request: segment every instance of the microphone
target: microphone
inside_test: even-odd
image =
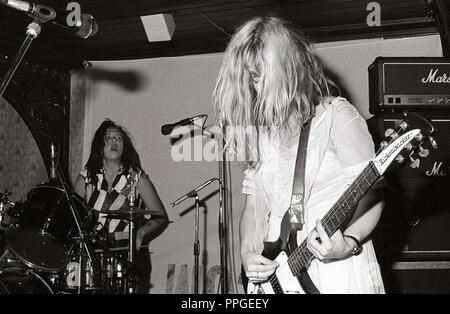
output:
[[[52,181],[56,180],[56,148],[54,143],[52,142],[50,146],[50,156],[51,160],[50,173],[50,180]]]
[[[11,8],[27,13],[31,17],[35,18],[42,21],[50,21],[54,24],[64,28],[72,32],[77,36],[86,39],[94,36],[98,30],[98,25],[94,18],[89,14],[81,14],[80,17],[72,27],[67,22],[67,14],[56,10],[50,7],[44,5],[31,3],[19,0],[0,0],[0,3]]]
[[[171,124],[166,124],[161,127],[161,133],[164,135],[169,135],[175,127],[180,126],[189,125],[194,123],[194,121],[207,116],[206,114],[203,114],[189,118],[186,118],[175,123]]]

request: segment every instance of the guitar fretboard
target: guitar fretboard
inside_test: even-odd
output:
[[[329,237],[330,236],[335,233],[354,211],[358,202],[378,179],[380,176],[373,163],[374,162],[370,162],[335,203],[332,207],[321,220],[322,224]],[[309,265],[314,258],[314,255],[307,248],[307,242],[305,239],[288,258],[288,263],[291,270],[295,276],[298,276],[303,269],[308,268]]]

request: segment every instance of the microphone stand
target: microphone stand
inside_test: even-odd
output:
[[[219,279],[222,294],[228,293],[228,282],[227,251],[227,217],[226,213],[227,203],[226,192],[228,189],[226,176],[227,172],[226,155],[225,150],[223,149],[225,142],[223,135],[220,142],[219,141],[222,154],[222,162],[219,157],[218,171],[219,169],[219,178],[212,179],[218,180],[219,184],[219,222],[218,222],[220,249],[220,281]],[[171,204],[172,207],[183,201],[189,197],[195,197],[196,189],[193,190]],[[176,124],[163,126],[161,131],[165,135],[169,134],[164,129],[169,126],[171,131],[174,128]],[[201,126],[202,136],[206,131],[210,136],[216,134],[209,131],[207,127]],[[225,127],[221,133],[225,135]],[[184,120],[189,120],[192,124],[192,118]],[[199,115],[203,117],[208,115]],[[207,181],[206,184],[212,183]],[[204,188],[202,184],[201,188]],[[179,122],[185,121],[183,120]],[[195,254],[195,247],[194,252]]]
[[[49,21],[54,19],[56,15],[55,11],[47,7],[37,4],[33,12],[28,14],[35,19],[27,27],[26,33],[26,37],[14,59],[12,63],[8,69],[0,84],[0,97],[1,97],[9,84],[12,78],[23,58],[26,53],[34,40],[39,36],[42,29],[42,24]]]
[[[226,210],[227,206],[227,202],[226,191],[228,190],[227,185],[227,179],[226,177],[227,171],[226,154],[224,149],[225,143],[224,137],[225,131],[223,127],[221,141],[217,142],[221,144],[220,150],[222,153],[222,160],[219,159],[218,163],[219,181],[219,220],[218,225],[219,233],[220,255],[220,279],[219,281],[221,289],[221,294],[228,294],[228,280],[227,251],[227,214]],[[217,134],[210,132],[206,127],[202,127],[202,132],[207,132],[210,136]]]
[[[226,188],[227,184],[226,175],[227,171],[226,164],[226,154],[222,149],[222,154],[223,160],[219,161],[219,224],[218,228],[219,228],[220,257],[220,276],[221,294],[228,294],[228,279],[227,254],[227,248],[226,244],[227,234],[226,197]]]
[[[179,204],[185,200],[189,198],[195,197],[195,222],[194,229],[195,233],[194,238],[194,248],[193,252],[194,256],[194,293],[198,295],[199,279],[199,255],[200,251],[199,230],[199,197],[197,192],[213,182],[214,181],[219,181],[219,185],[221,189],[221,181],[217,178],[212,178],[202,184],[186,194],[182,196],[170,204],[172,208],[173,207]]]

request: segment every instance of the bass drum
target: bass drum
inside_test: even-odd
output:
[[[53,294],[51,287],[45,282],[43,278],[30,269],[13,267],[0,270],[0,294]]]
[[[7,249],[26,265],[39,271],[50,272],[55,272],[63,270],[68,261],[67,253],[74,241],[74,239],[77,235],[77,227],[63,189],[47,184],[36,185],[28,194],[27,198],[19,212],[17,223],[9,227],[5,232],[5,249]],[[74,193],[72,196],[76,211],[81,220],[81,227],[85,230],[89,230],[93,221],[92,218],[92,212],[81,197]]]

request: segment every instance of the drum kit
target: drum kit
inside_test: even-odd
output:
[[[135,267],[136,241],[135,220],[144,215],[156,215],[153,211],[136,208],[131,202],[129,210],[118,210],[111,212],[99,211],[111,219],[119,219],[127,221],[129,226],[128,247],[123,250],[115,250],[100,241],[95,229],[98,217],[82,198],[73,192],[71,196],[75,207],[70,205],[63,188],[50,183],[35,185],[28,194],[24,202],[11,202],[7,191],[0,194],[0,294],[97,294],[135,294],[138,272]],[[71,207],[77,212],[73,215]],[[90,252],[89,247],[95,248]]]

